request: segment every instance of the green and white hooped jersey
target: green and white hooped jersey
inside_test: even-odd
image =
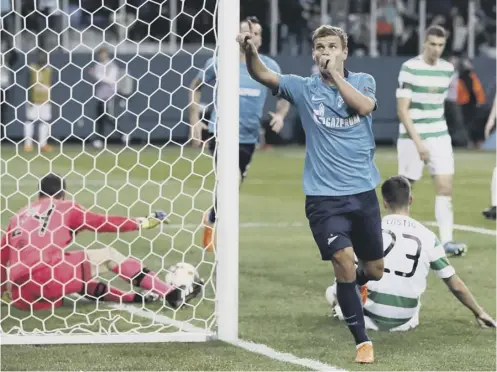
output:
[[[448,135],[448,131],[444,113],[444,101],[447,95],[449,86],[454,74],[454,66],[450,63],[440,58],[435,65],[430,65],[425,62],[422,55],[410,59],[402,64],[398,79],[399,85],[396,92],[396,98],[411,98],[409,114],[419,135],[423,139]],[[401,122],[399,130],[399,138],[410,138],[404,126]]]
[[[383,218],[382,223],[385,256],[384,261],[385,271],[381,281],[368,281],[368,300],[364,308],[364,314],[373,319],[380,329],[391,329],[408,322],[416,313],[420,298],[426,289],[427,279],[430,269],[436,273],[439,278],[448,278],[455,274],[455,271],[447,259],[444,248],[435,234],[420,223],[408,216],[394,215],[388,215]]]

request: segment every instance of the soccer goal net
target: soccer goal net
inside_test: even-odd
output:
[[[65,253],[83,251],[86,255],[103,250],[102,264],[111,257],[113,261],[132,260],[149,271],[148,280],[158,279],[165,283],[171,266],[183,262],[193,265],[205,283],[198,297],[178,308],[173,308],[163,296],[152,296],[155,287],[143,286],[124,276],[122,268],[101,270],[102,265],[91,266],[91,280],[98,285],[89,295],[89,284],[76,291],[70,279],[60,283],[58,259],[48,279],[26,263],[35,257],[21,259],[23,247],[30,247],[30,240],[12,248],[8,243],[2,247],[2,270],[1,331],[3,344],[107,343],[226,340],[236,340],[238,333],[238,101],[239,53],[236,37],[239,27],[239,0],[78,1],[66,0],[12,1],[2,2],[1,28],[1,122],[2,126],[0,192],[2,237],[12,218],[23,208],[37,201],[41,180],[48,174],[57,174],[66,180],[66,199],[74,200],[88,211],[107,216],[146,217],[157,210],[167,211],[169,222],[152,229],[103,233],[91,230],[75,234]],[[209,151],[206,136],[201,147],[192,146],[190,112],[192,101],[190,85],[195,76],[201,76],[206,60],[215,56],[217,82],[203,85],[201,121],[207,123],[209,108],[217,111],[217,161]],[[205,249],[202,244],[204,217],[216,203],[215,250]],[[63,289],[59,298],[54,298],[50,288],[57,284]],[[50,219],[49,212],[39,216],[40,223]],[[72,260],[75,275],[80,267]],[[24,306],[15,306],[21,296]],[[51,306],[33,306],[42,302]]]

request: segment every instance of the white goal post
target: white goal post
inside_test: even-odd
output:
[[[182,36],[175,34],[177,17],[184,11],[186,0],[167,0],[154,2],[162,9],[169,6],[172,36],[167,51],[161,50],[162,42],[152,59],[163,57],[170,62],[170,68],[158,77],[158,89],[147,95],[142,92],[148,112],[158,113],[158,122],[148,127],[130,129],[132,133],[142,132],[147,142],[136,146],[127,143],[92,149],[90,136],[81,139],[84,145],[73,151],[66,142],[67,138],[49,139],[55,149],[45,155],[35,133],[34,150],[29,154],[24,141],[10,138],[22,135],[14,131],[26,125],[25,107],[28,101],[12,103],[1,94],[13,114],[1,118],[6,134],[1,143],[0,200],[1,232],[3,236],[10,218],[23,206],[37,198],[39,179],[52,171],[66,177],[69,196],[95,212],[137,217],[161,208],[170,214],[171,223],[154,230],[101,238],[101,233],[81,241],[79,235],[73,244],[80,250],[112,246],[126,256],[135,257],[164,279],[167,268],[174,263],[184,261],[195,265],[206,282],[205,289],[200,296],[182,309],[172,310],[165,304],[137,304],[118,302],[89,301],[78,295],[68,296],[68,303],[59,308],[39,312],[18,310],[2,297],[0,313],[2,345],[171,342],[200,342],[216,339],[232,342],[238,340],[239,212],[239,160],[238,156],[239,128],[239,46],[236,40],[240,19],[240,0],[217,0],[213,19],[216,38],[215,54],[218,61],[218,77],[214,91],[217,96],[216,111],[217,166],[207,149],[189,149],[190,141],[180,145],[172,136],[163,147],[148,142],[154,131],[165,126],[161,115],[169,109],[181,111],[181,119],[168,130],[171,134],[177,126],[189,124],[188,107],[175,107],[174,90],[161,91],[161,85],[171,71],[181,75],[178,89],[188,89],[190,81],[182,75],[202,68],[203,64],[194,63],[195,51],[188,50],[193,64],[183,72],[174,71],[173,60],[177,53],[170,48],[175,43],[181,52],[184,45]],[[66,34],[77,10],[68,7],[69,0],[60,0],[56,9],[49,10],[44,19],[55,13],[62,15],[62,30],[55,32],[57,44],[47,55],[57,50],[67,55],[66,65],[51,66],[51,56],[47,63],[57,72],[52,74],[53,89],[68,89],[68,102],[50,103],[55,108],[51,121],[61,120],[64,110],[81,110],[77,120],[68,124],[73,130],[80,129],[88,119],[84,108],[90,98],[80,98],[79,88],[89,84],[93,100],[97,83],[84,80],[88,65],[75,63],[71,58],[85,45],[69,45],[70,37]],[[141,113],[131,111],[129,104],[137,91],[143,88],[140,76],[128,76],[128,67],[141,57],[141,44],[128,40],[130,20],[122,16],[128,0],[120,0],[120,8],[115,10],[110,26],[119,28],[117,34],[126,38],[113,44],[117,50],[129,41],[130,48],[135,54],[121,63],[116,95],[119,96],[119,84],[127,87],[129,97],[121,96],[119,110],[110,102],[116,122],[127,115],[133,115],[138,123]],[[9,16],[10,30],[2,35],[12,35],[13,44],[2,48],[2,53],[15,51],[22,56],[15,66],[9,66],[3,59],[1,67],[10,75],[10,81],[2,90],[14,89],[28,91],[30,82],[24,86],[16,76],[28,67],[29,59],[22,33],[32,36],[21,16],[22,1],[12,0],[12,11],[1,16],[3,29]],[[204,251],[199,240],[204,225],[201,218],[213,204],[217,194],[216,252]],[[67,66],[77,69],[80,77],[73,78],[72,86],[57,83]],[[154,94],[166,93],[165,108],[157,108]],[[94,56],[101,44],[110,45],[105,39],[87,53]],[[46,123],[40,111],[36,122]],[[208,178],[214,179],[212,187],[206,186]],[[102,276],[111,286],[114,279]],[[154,69],[153,62],[148,61],[147,69]],[[97,17],[95,13],[90,17],[92,24]],[[179,178],[186,168],[190,173]],[[205,7],[207,0],[198,0]],[[172,144],[173,150],[169,151],[167,144]],[[178,164],[187,164],[181,170]]]

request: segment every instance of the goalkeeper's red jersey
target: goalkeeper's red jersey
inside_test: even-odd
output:
[[[47,198],[42,198],[20,210],[11,220],[1,239],[1,255],[0,282],[3,287],[6,283],[6,269],[9,265],[9,281],[18,283],[29,279],[31,273],[36,270],[53,266],[62,260],[65,249],[73,239],[74,235],[83,230],[92,230],[98,232],[123,232],[136,230],[140,227],[136,220],[118,216],[108,216],[92,213],[73,201],[66,201]]]

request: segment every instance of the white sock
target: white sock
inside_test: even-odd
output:
[[[497,167],[494,169],[491,186],[491,206],[496,206],[497,204],[497,193],[496,195],[497,189]]]
[[[26,122],[24,126],[24,131],[25,145],[28,146],[32,146],[33,144],[34,127],[34,123],[32,122]]]
[[[40,146],[42,147],[47,145],[47,143],[49,135],[49,126],[47,123],[41,122],[39,126],[39,138]]]
[[[446,243],[453,240],[453,218],[452,197],[448,196],[441,196],[437,195],[435,202],[435,215],[436,219],[439,229],[439,233],[442,244]]]

